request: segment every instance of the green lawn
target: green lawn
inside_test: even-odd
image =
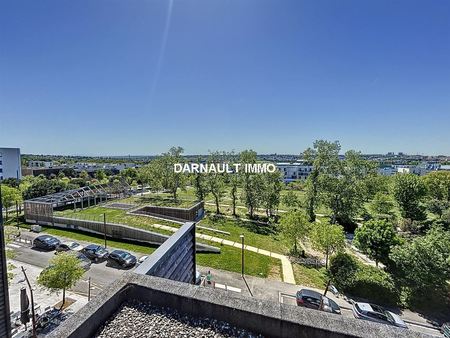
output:
[[[147,230],[170,235],[172,232],[154,228],[152,225],[157,224],[167,225],[173,227],[179,228],[181,224],[155,218],[145,216],[133,215],[128,215],[127,211],[103,207],[101,206],[95,206],[97,207],[92,207],[82,210],[78,209],[75,213],[73,210],[55,211],[54,214],[62,216],[80,219],[98,221],[103,221],[103,215],[106,214],[106,221],[112,223],[124,224]]]
[[[296,284],[306,286],[317,288],[321,289],[326,287],[327,280],[326,275],[326,269],[322,267],[318,269],[312,267],[308,267],[295,263],[292,264],[293,267]]]
[[[288,252],[290,247],[287,240],[277,233],[275,226],[254,223],[249,221],[244,221],[237,219],[233,219],[222,217],[207,216],[197,224],[202,226],[215,229],[229,232],[230,236],[224,235],[217,235],[210,231],[206,231],[201,229],[197,229],[197,232],[204,233],[213,236],[224,238],[233,241],[241,241],[240,236],[242,233],[245,238],[245,244],[271,251],[284,254]]]

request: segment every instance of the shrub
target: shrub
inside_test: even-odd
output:
[[[384,305],[397,305],[400,301],[400,292],[396,287],[394,281],[390,275],[384,271],[374,267],[360,265],[352,284],[345,290],[351,295],[362,298]]]
[[[399,304],[400,300],[400,292],[396,287],[393,279],[390,274],[380,269],[370,266],[364,265],[356,261],[354,257],[345,253],[340,253],[332,257],[330,263],[329,274],[333,284],[337,287],[339,291],[343,292],[351,296],[365,299],[378,304],[391,306]]]
[[[350,255],[346,253],[339,253],[332,257],[330,261],[329,274],[332,281],[335,286],[340,290],[345,290],[352,285],[354,281],[356,272],[358,271],[358,265],[355,259]]]

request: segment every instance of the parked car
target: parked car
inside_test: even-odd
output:
[[[60,243],[56,248],[56,253],[60,252],[73,251],[78,252],[82,250],[83,248],[83,246],[76,242],[62,242],[64,243]]]
[[[302,289],[297,292],[296,297],[297,305],[309,308],[323,311],[336,314],[341,314],[341,310],[338,304],[329,298],[323,295],[318,292],[308,289]]]
[[[118,266],[124,268],[126,268],[134,266],[137,262],[137,260],[135,256],[125,251],[119,250],[114,250],[108,255],[107,259],[107,263],[114,266]]]
[[[60,243],[60,241],[56,238],[52,236],[48,235],[43,235],[36,237],[33,242],[33,247],[45,250],[55,250],[56,248]]]
[[[398,327],[407,328],[405,322],[396,314],[390,311],[389,311],[378,305],[367,303],[357,302],[352,303],[352,310],[355,317],[356,318],[372,321],[385,324],[393,325]]]
[[[81,252],[87,257],[91,260],[95,262],[98,262],[106,259],[108,255],[108,251],[103,247],[99,245],[93,244],[91,244],[82,249]]]
[[[88,270],[90,267],[92,263],[90,259],[87,256],[80,252],[73,252],[80,261],[80,263],[84,270]]]

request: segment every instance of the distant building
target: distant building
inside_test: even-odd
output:
[[[54,166],[53,162],[49,161],[28,161],[28,168],[51,168]]]
[[[306,180],[306,179],[312,171],[313,167],[312,165],[308,165],[301,162],[296,162],[292,163],[276,163],[277,167],[283,175],[283,179],[286,183],[297,180]]]
[[[21,166],[21,156],[19,148],[0,148],[0,179],[15,178],[21,179],[22,175]]]

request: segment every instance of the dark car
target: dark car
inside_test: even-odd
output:
[[[99,245],[91,244],[82,249],[81,252],[87,257],[91,260],[95,262],[98,262],[106,259],[108,255],[108,251],[103,247]]]
[[[113,250],[108,256],[107,261],[108,265],[117,266],[124,268],[128,268],[134,266],[137,262],[137,258],[129,253],[125,251],[119,250]]]
[[[297,305],[313,309],[319,310],[336,314],[341,314],[341,311],[339,305],[328,297],[324,296],[318,292],[312,290],[306,289],[302,289],[297,292],[296,299]]]
[[[40,249],[47,250],[54,250],[60,243],[60,241],[56,238],[52,236],[48,235],[43,235],[36,237],[33,242],[33,247]]]

